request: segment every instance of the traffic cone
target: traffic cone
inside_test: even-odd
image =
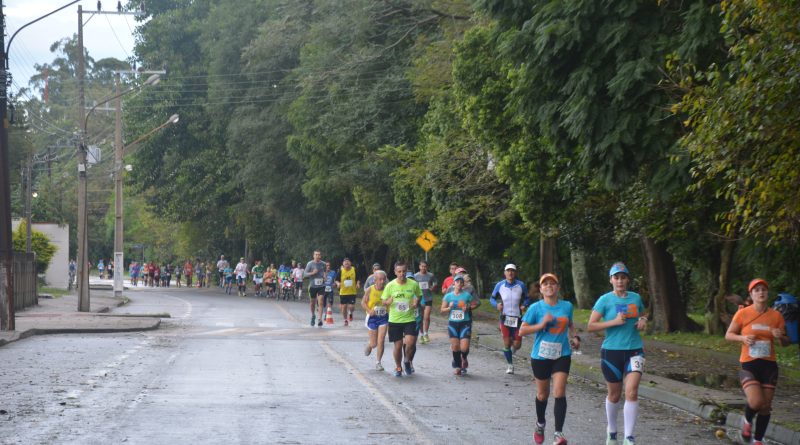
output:
[[[329,305],[326,312],[325,324],[329,325],[333,325],[334,321],[332,309]]]

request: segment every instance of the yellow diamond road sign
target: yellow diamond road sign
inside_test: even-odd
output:
[[[434,234],[427,230],[424,230],[419,236],[416,240],[416,242],[426,253],[435,246],[438,241],[438,239]]]

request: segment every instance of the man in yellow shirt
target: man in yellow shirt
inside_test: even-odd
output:
[[[341,313],[344,318],[344,325],[348,326],[353,319],[353,312],[358,289],[361,283],[357,280],[356,271],[353,267],[349,258],[345,258],[341,267],[337,274],[335,281],[336,285],[339,289],[340,301],[340,309]]]

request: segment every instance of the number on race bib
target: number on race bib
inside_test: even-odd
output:
[[[353,280],[349,279],[345,279],[343,283],[344,287],[352,287],[353,283]]]
[[[420,289],[424,290],[428,290],[429,288],[429,283],[427,282],[419,282]]]
[[[375,316],[382,316],[386,315],[386,309],[384,306],[380,305],[378,306],[376,306],[372,309],[374,310]]]
[[[519,317],[505,316],[504,321],[504,325],[508,327],[516,328],[517,327],[519,322]]]
[[[644,356],[637,355],[630,358],[630,372],[638,372],[643,373],[644,371],[645,360]]]
[[[456,321],[463,321],[465,316],[464,311],[462,310],[457,310],[455,309],[450,311],[451,320]]]
[[[771,354],[771,341],[756,341],[755,343],[749,346],[749,355],[753,358],[760,358],[769,357]]]
[[[395,305],[395,309],[400,312],[407,312],[409,309],[409,304],[406,302],[397,302]]]
[[[323,283],[323,279],[321,278],[315,278],[313,281],[314,285],[317,286],[321,286]]]
[[[555,342],[542,341],[539,347],[539,351],[538,355],[543,358],[552,360],[557,359],[561,357],[562,349],[562,344]]]
[[[332,286],[325,286],[325,292],[332,292]]]

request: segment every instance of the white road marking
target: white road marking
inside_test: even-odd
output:
[[[215,326],[220,327],[224,327],[231,328],[235,326],[235,324],[230,322],[217,322],[216,321]]]

